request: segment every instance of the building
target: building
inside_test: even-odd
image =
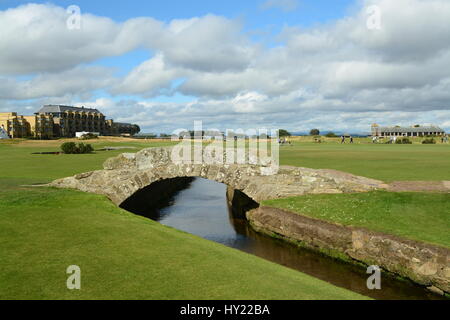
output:
[[[0,127],[12,138],[53,138],[53,120],[52,116],[25,116],[19,115],[15,112],[10,112],[8,113],[0,113]]]
[[[96,109],[59,105],[45,105],[37,112],[32,116],[21,116],[14,112],[0,113],[0,125],[10,138],[31,138],[46,139],[64,137],[70,138],[75,137],[77,132],[96,133],[104,136],[113,135],[121,135],[132,136],[139,133],[140,129],[138,125],[127,123],[117,123],[112,120],[106,120],[106,116]]]
[[[372,136],[375,137],[415,137],[438,136],[443,136],[446,134],[444,130],[436,126],[424,126],[402,127],[398,126],[392,127],[382,127],[377,124],[372,124]]]
[[[53,133],[55,137],[75,137],[76,132],[98,132],[102,135],[108,135],[109,133],[107,130],[105,117],[99,110],[81,107],[81,108],[71,106],[57,105],[45,105],[35,114],[38,116],[53,116]]]
[[[27,123],[27,137],[30,137],[40,139],[49,139],[53,138],[54,134],[54,126],[53,117],[50,115],[37,115],[33,116],[23,116]]]
[[[116,134],[117,135],[128,136],[132,136],[140,132],[140,128],[137,125],[129,123],[113,123],[114,131]]]
[[[27,135],[27,125],[26,121],[23,117],[18,115],[14,112],[10,112],[6,113],[0,113],[0,127],[4,129],[11,138],[25,138]]]

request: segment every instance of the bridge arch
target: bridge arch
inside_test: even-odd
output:
[[[104,169],[96,171],[79,174],[75,176],[57,180],[49,185],[61,188],[70,188],[105,195],[119,206],[138,191],[156,182],[171,179],[199,177],[225,184],[234,190],[240,191],[257,203],[267,200],[307,194],[330,193],[363,192],[387,188],[383,182],[332,170],[318,170],[306,168],[286,167],[280,167],[278,171],[268,175],[265,166],[234,164],[228,165],[212,164],[173,163],[171,160],[172,148],[149,148],[134,154],[125,153],[113,158],[108,159],[104,164]]]
[[[138,215],[145,216],[151,215],[154,216],[158,216],[159,210],[170,205],[174,195],[183,190],[188,189],[191,185],[199,177],[177,177],[179,178],[166,179],[154,182],[147,186],[137,191],[127,199],[120,205],[121,208]],[[225,185],[226,189],[226,197],[229,207],[233,212],[233,217],[246,218],[246,212],[259,207],[260,205],[244,193]]]

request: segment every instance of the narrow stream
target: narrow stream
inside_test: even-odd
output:
[[[368,276],[364,268],[332,259],[317,253],[255,232],[245,219],[234,218],[226,198],[226,186],[216,182],[197,178],[193,180],[181,181],[181,186],[173,190],[171,194],[166,197],[164,201],[157,204],[145,199],[155,199],[151,189],[141,191],[139,198],[140,205],[136,205],[137,199],[131,199],[122,207],[129,211],[147,217],[160,223],[248,253],[307,274],[330,283],[376,299],[391,300],[427,300],[440,298],[413,284],[405,281],[401,281],[384,274],[382,280],[382,290],[368,290],[366,284]]]

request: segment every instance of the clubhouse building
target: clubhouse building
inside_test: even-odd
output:
[[[46,139],[64,137],[70,138],[75,137],[77,132],[91,132],[106,136],[118,136],[125,135],[130,136],[139,133],[140,129],[138,125],[127,123],[117,123],[112,120],[106,120],[106,116],[96,109],[59,105],[45,105],[32,116],[22,116],[14,112],[0,113],[0,127],[12,138],[35,138]]]
[[[416,137],[439,136],[445,136],[446,134],[444,130],[438,127],[434,126],[426,126],[402,127],[398,126],[392,127],[382,127],[377,124],[372,124],[372,136],[375,137]]]

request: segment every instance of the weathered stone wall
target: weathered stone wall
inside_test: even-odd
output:
[[[230,187],[227,187],[226,197],[229,206],[233,212],[233,216],[239,218],[246,219],[246,213],[251,210],[258,208],[260,205],[248,197],[242,192],[234,189]]]
[[[315,219],[279,209],[267,207],[261,207],[247,213],[247,218],[257,231],[269,234],[274,234],[295,242],[300,242],[311,248],[318,250],[329,250],[343,254],[350,258],[368,265],[377,265],[388,271],[409,279],[421,285],[450,293],[450,250],[442,247],[432,245],[400,238],[390,235],[366,230],[362,228],[347,227]]]
[[[152,148],[143,150],[134,154],[122,154],[117,157],[109,159],[104,163],[104,170],[85,173],[55,181],[51,185],[57,187],[78,189],[84,191],[106,195],[115,203],[119,205],[137,191],[157,181],[181,177],[199,177],[223,183],[236,190],[240,190],[255,201],[259,202],[265,200],[316,193],[366,192],[387,187],[383,182],[332,170],[317,170],[305,168],[289,167],[281,167],[277,173],[272,175],[266,175],[269,167],[253,165],[243,165],[235,164],[231,165],[211,164],[173,163],[171,159],[173,148]],[[209,154],[204,157],[211,157]]]

